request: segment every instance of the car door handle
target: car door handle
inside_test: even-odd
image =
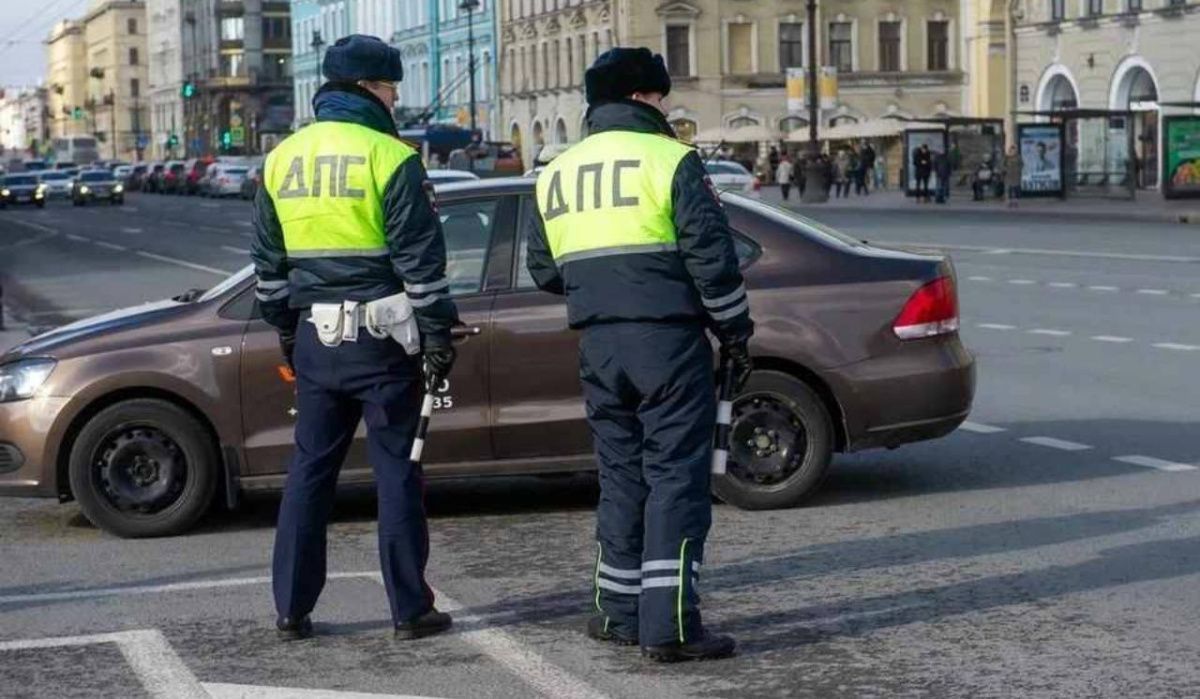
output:
[[[474,326],[456,326],[451,328],[451,337],[457,339],[462,339],[481,334],[482,331],[480,327]]]

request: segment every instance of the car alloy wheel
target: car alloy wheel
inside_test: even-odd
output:
[[[188,474],[187,461],[178,445],[158,428],[150,426],[130,426],[109,434],[102,442],[93,465],[93,475],[108,503],[119,510],[134,514],[154,514],[170,507],[177,502],[186,485]]]

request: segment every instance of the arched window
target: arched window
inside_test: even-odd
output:
[[[535,121],[532,130],[534,147],[536,152],[534,154],[536,158],[537,154],[545,144],[543,127],[540,121]]]
[[[677,119],[671,122],[672,127],[674,128],[679,139],[690,143],[694,141],[697,130],[697,125],[695,121],[690,119]]]
[[[567,126],[565,120],[560,117],[556,122],[555,127],[555,144],[565,144],[569,142],[569,139],[567,131]]]
[[[522,133],[518,124],[512,123],[510,131],[510,141],[516,150],[520,151],[522,143]]]

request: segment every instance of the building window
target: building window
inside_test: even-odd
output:
[[[830,64],[834,66],[839,73],[848,73],[853,71],[852,23],[846,22],[831,22],[829,26],[828,36]]]
[[[881,21],[879,25],[879,70],[883,72],[896,72],[901,70],[901,49],[902,23],[898,21]]]
[[[127,18],[127,33],[132,35],[137,33],[137,18]]]
[[[1060,21],[1065,19],[1065,0],[1050,0],[1051,21]]]
[[[1093,17],[1103,15],[1104,11],[1104,0],[1088,0],[1087,5],[1088,15]]]
[[[779,26],[779,44],[780,48],[779,63],[781,72],[785,72],[788,68],[801,67],[805,61],[804,52],[803,23],[782,22]]]
[[[927,49],[928,61],[927,70],[932,71],[945,71],[949,69],[949,22],[944,20],[928,21],[927,29],[928,44]]]
[[[264,72],[268,80],[277,81],[285,81],[289,79],[291,74],[289,57],[277,54],[266,54],[264,57]]]
[[[290,39],[290,26],[287,18],[275,17],[267,17],[262,19],[262,32],[264,41],[275,42],[285,42]]]
[[[220,57],[220,73],[222,77],[244,77],[244,54],[240,52],[223,54]]]
[[[674,76],[691,76],[690,37],[691,30],[689,25],[667,25],[666,32],[667,65],[669,73]]]
[[[575,58],[573,41],[571,37],[567,37],[566,40],[567,66],[567,85],[572,87],[575,83],[575,71],[574,60]]]
[[[228,17],[222,19],[220,25],[220,37],[221,41],[242,41],[244,38],[244,21],[242,17]]]
[[[739,23],[735,22],[727,24],[728,58],[729,73],[736,75],[747,75],[754,73],[753,48],[753,25],[749,23]]]
[[[136,98],[140,96],[140,80],[135,78],[130,80],[130,91],[131,97]]]
[[[1126,0],[1126,8],[1128,12],[1134,13],[1139,12],[1143,9],[1142,4],[1143,6],[1142,0]]]
[[[138,49],[135,47],[130,47],[128,51],[129,53],[129,65],[139,65],[139,58]]]

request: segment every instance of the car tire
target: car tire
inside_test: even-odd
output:
[[[220,473],[218,452],[209,433],[197,419],[177,405],[159,399],[133,399],[120,402],[102,410],[85,423],[72,446],[69,458],[69,475],[72,492],[86,517],[100,528],[123,539],[179,535],[189,530],[208,509],[216,493]]]
[[[755,371],[734,402],[734,419],[731,434],[731,453],[726,475],[713,476],[712,488],[715,495],[723,501],[744,510],[762,510],[795,507],[816,492],[826,476],[832,457],[835,439],[833,422],[820,397],[802,380],[780,371]]]
[[[36,203],[37,208],[42,209],[44,209],[46,204],[45,201],[40,201]]]

